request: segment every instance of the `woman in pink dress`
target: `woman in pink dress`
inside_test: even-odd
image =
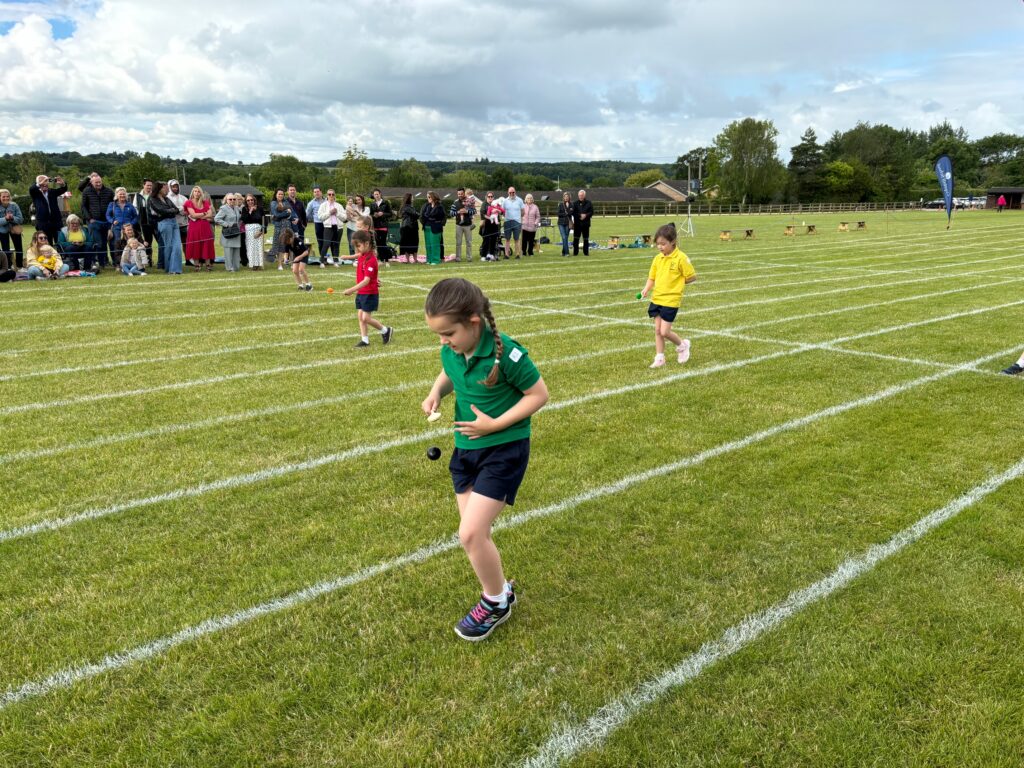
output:
[[[207,271],[212,271],[212,267],[215,257],[215,251],[211,221],[214,216],[211,203],[199,185],[193,187],[189,200],[184,205],[185,212],[188,218],[188,230],[186,248],[186,259],[191,260],[197,272],[203,267],[201,262],[205,262]]]

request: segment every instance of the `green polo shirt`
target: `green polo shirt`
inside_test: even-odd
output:
[[[520,401],[523,392],[533,386],[540,378],[540,373],[530,359],[526,349],[505,334],[500,334],[503,345],[503,354],[499,366],[500,372],[497,383],[489,388],[483,383],[492,369],[495,357],[494,338],[489,326],[483,324],[481,337],[477,348],[469,359],[447,346],[442,346],[441,355],[443,370],[453,383],[456,398],[455,421],[474,421],[476,417],[469,405],[474,405],[490,417],[497,418]],[[527,417],[502,431],[472,439],[455,431],[455,447],[465,449],[478,449],[531,437],[530,418]]]

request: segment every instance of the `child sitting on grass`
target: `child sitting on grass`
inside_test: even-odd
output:
[[[128,239],[120,260],[120,266],[122,273],[128,276],[146,276],[145,270],[147,263],[146,251],[144,246],[137,238],[133,237]]]

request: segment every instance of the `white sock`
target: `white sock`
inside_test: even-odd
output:
[[[362,336],[361,339],[364,343],[368,344],[369,343],[369,339],[368,336]]]
[[[1024,367],[1024,355],[1023,353],[1019,359],[1018,358],[1017,365]]]
[[[488,595],[484,592],[484,598],[492,603],[497,604],[499,608],[505,608],[507,605],[507,597],[504,590],[501,595],[496,596]]]
[[[656,353],[655,359],[663,359],[665,358],[665,354],[663,353]]]
[[[386,326],[380,330],[380,334],[383,336],[387,331],[389,327]]]

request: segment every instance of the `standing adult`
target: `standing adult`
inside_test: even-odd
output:
[[[419,212],[412,206],[413,194],[406,192],[400,212],[400,252],[399,261],[405,260],[409,263],[416,263],[419,244]]]
[[[47,234],[48,242],[56,244],[59,231],[64,223],[60,205],[60,199],[67,191],[67,186],[62,177],[58,176],[53,177],[54,187],[49,186],[50,178],[43,173],[36,178],[36,183],[29,187],[29,193],[35,208],[35,227],[37,231],[42,231]]]
[[[241,219],[244,225],[244,248],[250,270],[263,270],[263,237],[264,215],[262,208],[254,195],[248,194],[245,199],[245,204],[241,211]]]
[[[562,250],[561,255],[565,257],[569,256],[569,233],[572,229],[573,215],[573,205],[570,194],[563,191],[562,200],[559,204],[557,214]]]
[[[214,218],[214,222],[221,226],[221,243],[223,251],[225,268],[227,272],[237,272],[240,267],[242,233],[241,229],[242,223],[238,202],[240,196],[230,193],[224,197],[223,202]]]
[[[325,201],[320,185],[315,185],[312,190],[313,198],[307,205],[305,213],[307,221],[312,221],[314,225],[315,236],[317,243],[317,253],[321,269],[325,267],[325,230],[323,222],[318,218],[319,208]],[[327,263],[333,263],[333,259]]]
[[[181,193],[178,181],[173,179],[168,182],[168,191],[167,198],[177,207],[178,211],[176,218],[176,225],[179,231],[179,243],[183,245],[187,243],[188,235],[188,226],[189,220],[185,210],[185,203],[190,199]]]
[[[382,253],[392,253],[386,250],[387,244],[388,225],[393,215],[392,208],[389,202],[383,198],[380,189],[375,188],[372,192],[372,201],[370,205],[370,213],[373,224],[376,248],[379,257],[386,261],[387,257],[382,257]]]
[[[24,262],[23,244],[22,235],[23,215],[17,203],[13,201],[10,191],[6,189],[0,189],[0,249],[8,255],[10,268],[23,268]],[[10,249],[13,240],[14,250]]]
[[[212,209],[212,204],[200,186],[196,185],[192,189],[189,200],[185,204],[185,210],[189,219],[188,232],[185,251],[187,260],[192,262],[198,272],[205,263],[206,271],[212,271],[212,266],[215,259],[215,249],[212,223],[215,215]]]
[[[486,192],[485,201],[482,207],[480,235],[481,239],[480,256],[482,261],[493,261],[497,260],[498,241],[500,236],[503,210],[496,201],[492,192]]]
[[[269,253],[273,257],[277,257],[278,269],[283,270],[289,252],[283,246],[283,235],[285,231],[291,228],[291,220],[294,216],[283,189],[277,188],[274,197],[270,204],[270,214],[274,229],[273,234],[273,239]]]
[[[105,217],[111,228],[111,238],[112,244],[115,248],[112,253],[117,267],[120,263],[120,257],[116,249],[116,245],[121,239],[122,228],[126,223],[135,226],[139,224],[139,213],[133,204],[129,202],[126,189],[119,186],[114,192],[115,199],[107,208]]]
[[[1003,211],[1007,204],[1005,196],[1006,195],[1000,194],[997,200],[997,212],[1000,213]]]
[[[463,244],[465,240],[466,258],[467,263],[472,261],[472,243],[473,221],[476,211],[474,204],[467,196],[466,190],[460,187],[456,192],[457,196],[451,207],[449,214],[455,221],[455,237],[456,245],[455,249],[456,261],[461,261],[461,253]]]
[[[137,234],[144,244],[146,248],[148,263],[152,263],[152,244],[155,232],[155,226],[149,221],[148,202],[153,190],[153,181],[149,179],[144,179],[141,189],[131,196],[131,202],[138,212],[139,222],[139,230]]]
[[[106,216],[108,207],[114,200],[114,191],[104,184],[101,176],[94,172],[80,181],[78,188],[81,193],[81,205],[82,217],[95,247],[98,264],[97,270],[107,267],[108,255],[111,260],[111,264],[116,270],[119,260],[115,262],[112,256],[109,256],[109,244],[113,237]]]
[[[159,246],[159,256],[162,263],[162,268],[169,274],[182,274],[182,254],[180,232],[177,223],[178,208],[169,196],[170,184],[158,181],[154,186],[154,190],[148,201],[149,217],[151,222],[155,222]]]
[[[352,238],[353,233],[358,230],[361,217],[370,215],[370,209],[366,204],[363,196],[357,194],[347,202],[346,209],[346,214],[348,222],[346,235],[347,239],[349,255],[354,257],[355,253],[353,249]]]
[[[346,207],[337,201],[335,189],[328,189],[326,201],[322,202],[316,213],[316,220],[322,234],[321,255],[320,263],[323,267],[325,257],[328,264],[340,266],[340,245],[341,233],[345,228],[347,221]]]
[[[432,191],[427,192],[427,202],[423,205],[420,216],[424,232],[427,260],[427,264],[440,264],[442,260],[441,238],[447,217],[438,195]]]
[[[525,204],[522,198],[517,197],[515,187],[509,187],[507,196],[499,202],[504,211],[504,259],[508,260],[510,252],[514,251],[516,260],[520,258],[520,241],[522,229],[522,217]]]
[[[522,223],[522,244],[523,254],[529,256],[534,255],[536,237],[540,224],[540,212],[539,207],[535,204],[533,194],[527,194],[524,203]]]
[[[581,236],[583,240],[583,255],[589,255],[590,226],[593,215],[593,204],[587,199],[585,190],[581,188],[578,192],[578,198],[573,204],[573,254],[578,255]]]
[[[306,215],[306,209],[305,205],[297,195],[297,190],[294,184],[289,184],[287,190],[287,200],[292,210],[293,214],[290,220],[290,224],[293,231],[298,237],[300,243],[305,243],[305,231],[308,223]]]

